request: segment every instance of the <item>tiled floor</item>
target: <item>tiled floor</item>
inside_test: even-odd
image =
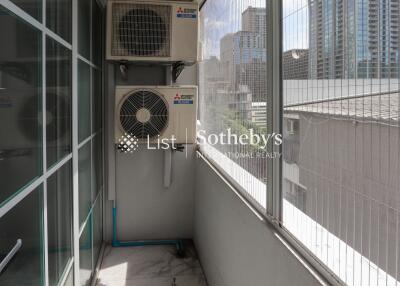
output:
[[[193,247],[189,245],[185,247],[186,251],[185,257],[181,258],[176,255],[176,248],[173,246],[154,246],[113,248],[108,245],[105,251],[101,269],[98,276],[97,286],[207,286],[199,261],[198,261]]]

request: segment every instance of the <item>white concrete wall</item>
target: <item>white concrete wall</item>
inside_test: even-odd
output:
[[[275,235],[273,228],[258,218],[203,159],[197,159],[195,174],[196,183],[195,196],[194,237],[195,244],[205,273],[210,286],[281,286],[302,285],[307,286],[320,285],[320,283]]]
[[[162,151],[146,150],[142,148],[133,154],[121,154],[115,149],[114,140],[114,94],[116,85],[166,85],[170,79],[170,74],[164,66],[129,65],[126,79],[122,78],[117,65],[110,63],[107,67],[107,87],[105,96],[106,116],[106,161],[107,191],[105,213],[105,240],[109,242],[112,238],[112,199],[116,199],[117,213],[117,239],[123,241],[130,240],[180,238],[192,238],[193,234],[194,162],[194,145],[188,146],[188,158],[185,157],[185,152],[175,152],[172,159],[172,183],[169,189],[163,188],[163,181],[164,155]],[[197,68],[195,65],[184,69],[177,81],[177,85],[194,85],[197,81]]]
[[[117,212],[117,238],[123,241],[149,239],[193,238],[193,209],[194,187],[194,163],[195,147],[191,145],[186,145],[188,156],[186,159],[186,152],[172,152],[172,180],[169,188],[164,188],[163,184],[164,166],[164,159],[163,150],[141,150],[132,154],[116,153],[116,168],[117,178],[116,182]]]

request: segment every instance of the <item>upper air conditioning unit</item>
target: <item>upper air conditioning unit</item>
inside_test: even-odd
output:
[[[106,51],[108,60],[142,61],[173,62],[181,61],[187,63],[193,63],[197,61],[198,38],[198,4],[194,3],[186,3],[171,1],[158,2],[154,1],[135,0],[133,1],[112,1],[108,3],[107,16],[107,44]]]
[[[140,142],[148,142],[153,143],[163,139],[169,140],[175,138],[174,143],[192,144],[196,142],[196,120],[197,90],[197,86],[117,86],[115,96],[115,143],[120,144],[128,135],[130,139],[133,137]]]

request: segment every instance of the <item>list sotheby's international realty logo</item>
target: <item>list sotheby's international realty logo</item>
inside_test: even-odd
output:
[[[254,133],[254,129],[249,129],[248,132],[239,135],[232,132],[232,131],[229,127],[225,132],[221,132],[217,134],[213,133],[207,134],[206,130],[200,130],[197,132],[198,144],[206,144],[212,146],[218,145],[219,146],[227,145],[256,146],[259,150],[264,151],[266,150],[269,143],[276,145],[281,145],[283,141],[282,135],[278,133],[262,134]],[[170,149],[175,150],[177,149],[176,135],[171,135],[169,138],[157,136],[156,138],[150,138],[149,134],[145,139],[139,139],[131,134],[126,133],[120,137],[118,141],[118,150],[123,153],[133,153],[141,148],[145,148],[149,150],[166,150]]]

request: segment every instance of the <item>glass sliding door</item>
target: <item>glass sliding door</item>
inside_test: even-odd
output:
[[[104,5],[96,0],[31,0],[27,1],[3,0],[0,4],[0,35],[3,39],[0,48],[0,262],[10,253],[15,255],[4,269],[0,269],[0,285],[16,286],[81,285],[90,285],[102,244],[103,218],[103,97],[102,78],[103,43]],[[79,27],[73,26],[73,19],[80,18]],[[81,259],[76,259],[78,252]]]

